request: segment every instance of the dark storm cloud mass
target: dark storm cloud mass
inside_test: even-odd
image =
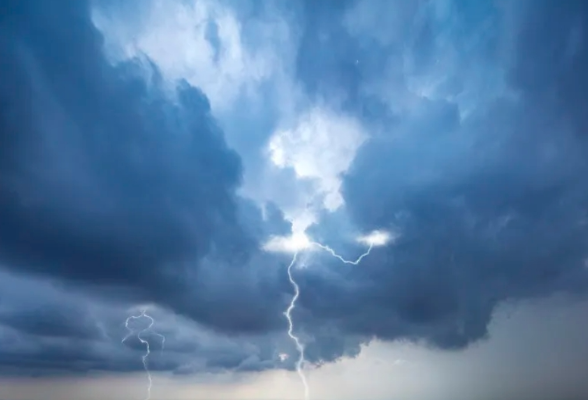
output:
[[[280,211],[270,204],[265,214],[255,205],[235,195],[242,174],[239,156],[228,148],[213,117],[205,94],[181,81],[173,94],[163,83],[157,68],[146,57],[114,66],[108,63],[103,54],[102,37],[91,23],[89,5],[84,1],[64,1],[58,7],[46,1],[16,1],[3,4],[0,16],[0,57],[2,65],[0,80],[0,263],[11,271],[86,285],[95,293],[105,287],[108,293],[139,302],[154,302],[206,324],[226,330],[262,330],[275,325],[280,313],[259,312],[250,318],[232,321],[221,314],[224,307],[247,307],[235,293],[249,294],[260,301],[264,298],[252,285],[259,280],[242,265],[266,235],[283,233],[290,230]],[[0,323],[26,338],[40,338],[39,346],[30,349],[30,359],[56,356],[61,352],[91,359],[88,348],[80,349],[79,340],[100,340],[84,307],[59,302],[44,306],[36,293],[29,294],[32,305],[5,306],[0,314]],[[98,368],[115,368],[109,359],[110,347],[106,354],[100,353]],[[198,264],[205,255],[215,259],[213,263],[199,275]],[[18,362],[18,347],[3,355],[6,364]],[[244,360],[252,355],[236,351],[232,358]],[[225,292],[229,276],[237,292]],[[108,346],[120,345],[120,337],[107,339]],[[219,353],[208,360],[219,365],[217,358],[227,357]]]
[[[5,265],[21,272],[33,272],[92,284],[125,287],[139,298],[171,306],[187,314],[196,313],[188,276],[197,279],[197,261],[212,251],[217,261],[242,262],[273,227],[283,230],[285,226],[280,214],[270,209],[270,223],[264,223],[259,209],[234,195],[242,176],[239,156],[226,146],[222,133],[211,116],[207,99],[198,89],[181,82],[172,94],[164,86],[156,67],[146,59],[137,59],[113,67],[102,55],[101,37],[90,21],[86,2],[70,1],[55,7],[44,0],[8,3],[2,10],[1,51],[2,55],[1,126],[2,155],[0,163],[0,254]]]
[[[586,265],[588,230],[586,215],[588,202],[586,121],[588,53],[587,40],[588,7],[585,2],[510,2],[490,13],[493,33],[480,40],[478,53],[456,52],[455,69],[441,70],[454,87],[471,85],[472,66],[479,59],[490,60],[502,70],[509,89],[487,100],[479,98],[463,103],[440,85],[432,96],[416,96],[409,110],[398,110],[393,123],[362,147],[344,182],[344,195],[350,218],[363,232],[386,227],[402,235],[391,248],[378,249],[357,268],[342,268],[343,281],[331,279],[329,285],[310,272],[300,278],[304,290],[300,301],[312,317],[312,324],[334,325],[333,330],[367,337],[423,339],[442,348],[459,348],[485,336],[493,310],[500,301],[546,295],[558,291],[584,294],[588,283]],[[467,18],[469,11],[461,2],[438,2],[430,21],[421,22],[423,34],[413,25],[411,35],[421,40],[412,53],[419,55],[421,69],[428,70],[427,59],[445,56],[448,50],[442,38],[471,31]],[[354,40],[370,42],[369,36],[382,33],[368,21]],[[451,10],[451,27],[435,28],[434,20],[443,16],[442,8]],[[405,83],[414,78],[414,70],[406,68]],[[469,106],[477,107],[463,119],[460,115]],[[357,99],[363,95],[350,88],[349,97]],[[360,62],[371,62],[367,50]],[[494,79],[490,71],[479,79]],[[402,84],[389,89],[402,91]],[[309,351],[324,351],[320,347]]]
[[[341,265],[321,253],[306,260],[310,268],[294,271],[302,289],[299,309],[294,314],[312,361],[319,363],[358,353],[362,344],[374,338],[424,340],[444,348],[460,348],[485,335],[493,309],[502,300],[546,295],[559,290],[584,293],[587,282],[584,246],[587,238],[586,135],[588,9],[584,2],[478,2],[323,2],[293,5],[302,34],[296,62],[298,78],[310,98],[330,99],[374,130],[344,180],[345,210],[323,218],[312,234],[352,257],[364,249],[337,235],[353,224],[362,231],[383,228],[397,231],[401,237],[390,247],[377,249],[359,266]],[[172,92],[147,57],[113,66],[103,58],[101,38],[90,22],[87,2],[71,0],[56,6],[44,1],[14,1],[2,6],[0,17],[0,260],[12,273],[31,274],[66,282],[66,288],[90,284],[92,296],[74,295],[60,301],[61,292],[27,288],[31,296],[0,294],[1,368],[84,371],[93,369],[140,370],[141,343],[131,338],[123,355],[119,351],[128,300],[153,302],[204,325],[201,336],[179,326],[175,332],[164,311],[157,317],[168,336],[167,351],[154,357],[151,368],[187,373],[209,370],[258,370],[286,364],[277,364],[276,353],[290,349],[274,331],[287,328],[282,313],[292,293],[284,274],[289,258],[260,253],[256,247],[269,235],[286,233],[290,229],[279,209],[269,204],[264,210],[235,194],[243,173],[239,157],[226,146],[203,93],[183,82]],[[239,13],[252,15],[260,10],[243,6]],[[104,294],[114,293],[113,304],[103,303]]]
[[[45,375],[86,374],[93,371],[109,371],[130,372],[144,369],[140,358],[145,354],[145,344],[138,339],[137,333],[150,344],[149,368],[153,371],[168,371],[178,374],[205,372],[253,371],[275,367],[277,360],[276,346],[280,344],[275,338],[269,337],[234,338],[224,337],[204,327],[166,310],[150,306],[147,313],[155,319],[152,330],[143,331],[151,324],[148,318],[130,319],[126,329],[124,320],[131,315],[138,316],[142,313],[139,306],[131,309],[123,303],[89,295],[82,290],[63,291],[59,286],[41,279],[17,277],[3,271],[0,275],[0,290],[2,294],[0,305],[0,375]],[[164,347],[161,338],[158,334],[164,335],[166,340]]]
[[[231,193],[240,180],[239,158],[227,149],[210,115],[207,100],[198,90],[185,85],[178,90],[177,106],[166,101],[158,83],[157,71],[153,69],[151,83],[138,74],[141,70],[133,63],[112,68],[102,59],[99,34],[77,14],[83,3],[56,9],[43,2],[19,2],[4,19],[4,79],[2,124],[4,148],[12,157],[3,158],[2,179],[2,254],[16,264],[24,264],[41,272],[44,268],[84,280],[100,280],[132,284],[136,280],[134,272],[141,266],[146,277],[154,270],[148,266],[167,261],[181,261],[196,254],[205,252],[219,230],[234,229],[234,199]],[[70,30],[57,29],[69,18],[77,22]]]

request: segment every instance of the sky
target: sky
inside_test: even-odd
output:
[[[181,400],[186,399],[579,400],[588,398],[588,182],[588,64],[588,3],[581,0],[292,0],[5,0],[0,8],[0,400]]]

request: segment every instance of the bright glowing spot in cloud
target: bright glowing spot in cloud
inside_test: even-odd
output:
[[[319,243],[313,241],[303,232],[296,232],[288,236],[273,236],[263,245],[263,251],[283,253],[295,253],[304,250],[310,251],[317,250],[321,248],[325,251],[324,246]],[[395,240],[398,236],[389,232],[381,230],[376,230],[366,235],[356,238],[357,242],[370,247],[377,247],[384,246]]]
[[[361,236],[357,238],[357,242],[370,246],[376,247],[383,246],[393,241],[397,238],[397,234],[392,234],[389,232],[380,230],[376,230],[365,236]]]
[[[264,250],[269,252],[292,253],[307,249],[311,246],[311,242],[307,236],[303,233],[295,233],[289,236],[275,236],[270,239],[263,247]]]

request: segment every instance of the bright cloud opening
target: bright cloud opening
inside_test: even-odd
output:
[[[338,209],[344,202],[340,192],[341,182],[341,174],[347,171],[355,157],[356,151],[367,138],[360,123],[353,118],[320,107],[316,107],[307,113],[302,115],[294,126],[290,129],[279,130],[274,133],[268,145],[269,158],[274,165],[279,168],[292,168],[298,178],[314,180],[316,187],[316,191],[309,200],[319,200],[324,208],[330,211]]]
[[[185,79],[205,92],[214,110],[224,110],[230,107],[242,92],[253,95],[257,93],[259,84],[269,79],[280,67],[277,55],[278,47],[276,37],[283,40],[287,39],[287,29],[279,18],[272,22],[256,21],[259,42],[255,48],[246,45],[242,24],[233,10],[218,2],[207,0],[175,2],[155,0],[143,4],[137,14],[139,22],[130,23],[127,19],[105,13],[102,8],[94,8],[93,13],[93,21],[105,36],[107,50],[115,61],[129,59],[144,54],[154,61],[165,77],[171,82],[175,82],[179,79]]]

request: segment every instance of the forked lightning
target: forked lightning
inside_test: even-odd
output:
[[[303,367],[305,362],[304,347],[300,340],[293,332],[294,326],[291,313],[295,309],[300,293],[300,289],[297,283],[292,276],[292,269],[295,265],[299,251],[313,247],[317,247],[327,252],[335,258],[346,264],[358,265],[362,261],[364,257],[368,256],[374,246],[382,246],[388,243],[392,238],[387,232],[375,231],[372,234],[358,238],[357,241],[368,245],[368,249],[355,260],[347,260],[338,254],[330,247],[317,242],[312,242],[304,235],[293,236],[290,243],[286,240],[274,240],[273,245],[271,241],[266,245],[266,250],[273,251],[283,251],[294,250],[294,254],[292,260],[287,269],[288,278],[294,290],[294,294],[287,309],[284,313],[288,321],[288,335],[293,341],[299,354],[299,357],[296,363],[296,370],[304,387],[304,399],[309,400],[309,387],[303,371]]]
[[[142,333],[148,332],[161,338],[162,344],[162,352],[165,345],[165,336],[151,330],[155,322],[155,320],[148,314],[146,309],[142,309],[141,315],[135,316],[131,316],[126,319],[125,324],[125,328],[130,332],[122,339],[121,343],[123,343],[136,332],[129,327],[129,321],[139,319],[146,318],[150,321],[148,326],[137,333],[137,338],[141,343],[145,345],[146,351],[142,357],[142,361],[148,380],[147,395],[145,400],[149,400],[151,397],[152,379],[150,371],[148,367],[148,359],[150,355],[150,343],[142,337]]]

